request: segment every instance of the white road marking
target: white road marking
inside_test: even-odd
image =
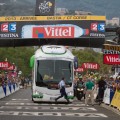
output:
[[[55,107],[51,106],[53,107],[43,106],[34,106],[36,107],[32,106],[0,106],[0,109],[21,109],[25,110],[23,109],[32,110],[51,110],[49,109],[56,110],[75,110],[73,111],[77,110],[88,111],[98,111],[94,108],[90,107]]]
[[[11,111],[7,111],[3,112],[5,111],[0,111],[0,115],[10,115],[25,116],[47,116],[45,117],[50,116],[64,116],[69,117],[67,116],[74,117],[107,117],[107,116],[101,113],[76,113],[62,112],[25,112]]]
[[[60,106],[67,106],[65,107],[70,106],[75,106],[80,107],[81,106],[85,106],[85,104],[46,104],[32,103],[22,103],[24,102],[20,103],[18,103],[12,102],[14,103],[10,102],[8,104],[8,102],[4,104],[9,105],[31,105],[38,106],[38,105],[42,106],[40,105],[45,106],[49,106],[47,105],[51,106],[55,105]]]
[[[28,99],[11,99],[14,101],[26,101],[30,99]]]

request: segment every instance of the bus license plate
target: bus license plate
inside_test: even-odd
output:
[[[55,100],[55,97],[50,97],[50,100]]]

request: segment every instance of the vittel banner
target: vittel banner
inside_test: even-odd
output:
[[[97,63],[88,62],[86,63],[82,63],[82,67],[85,69],[89,69],[98,70],[100,67],[101,66]]]
[[[104,44],[103,49],[103,63],[105,64],[112,65],[116,65],[120,64],[120,46],[118,45]]]
[[[77,67],[79,68],[73,71],[78,72],[84,72],[85,70],[85,69],[81,67]]]
[[[120,64],[120,55],[118,54],[105,54],[103,57],[104,61],[103,59],[104,64],[106,64],[113,65]]]
[[[27,39],[28,38],[45,38],[49,39],[50,38],[83,38],[105,38],[105,16],[18,16],[20,17],[13,16],[15,17],[0,17],[0,39],[15,38]]]

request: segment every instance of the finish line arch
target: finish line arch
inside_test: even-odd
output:
[[[38,46],[48,44],[60,45],[71,46],[100,48],[102,48],[105,40],[105,20],[106,20],[105,16],[89,16],[83,15],[81,16],[16,16],[0,17],[0,47],[9,47],[28,46]]]

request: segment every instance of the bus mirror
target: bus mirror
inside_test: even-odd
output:
[[[78,69],[78,58],[76,57],[74,57],[74,69]]]
[[[33,68],[34,64],[34,54],[30,59],[30,67]]]

